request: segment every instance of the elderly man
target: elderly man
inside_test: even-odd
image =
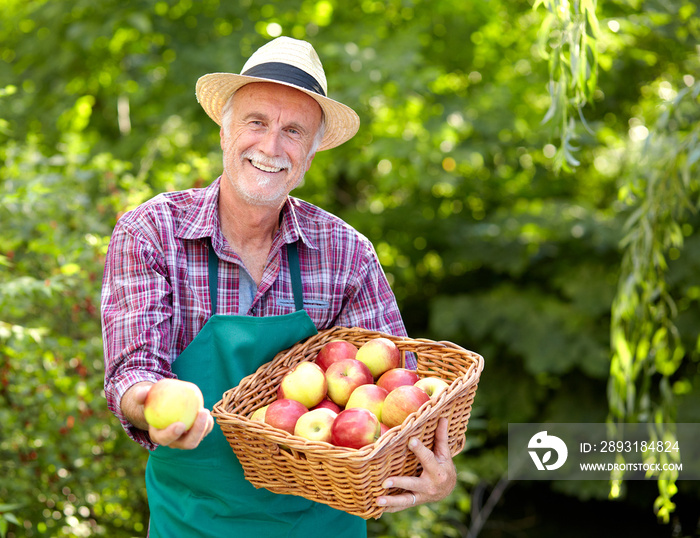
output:
[[[366,525],[363,519],[302,498],[257,490],[244,479],[241,467],[208,411],[230,388],[282,350],[322,329],[334,326],[357,326],[402,336],[406,334],[395,300],[369,241],[335,216],[289,195],[310,167],[316,151],[332,148],[351,138],[360,126],[356,112],[326,96],[326,79],[319,58],[309,43],[280,37],[259,49],[248,61],[240,74],[220,73],[206,75],[197,82],[197,98],[210,117],[220,125],[223,172],[209,187],[159,195],[123,216],[117,224],[109,246],[104,276],[102,304],[106,373],[105,390],[109,406],[132,438],[151,451],[146,471],[151,536],[175,537],[270,536],[366,536]],[[425,469],[420,477],[393,477],[384,486],[403,488],[407,492],[377,499],[390,512],[443,498],[454,489],[456,475],[447,444],[447,423],[443,418],[437,431],[435,453],[417,441],[410,444]],[[180,422],[159,431],[145,422],[143,408],[150,385],[167,376],[195,382],[203,391],[205,406],[188,432]]]

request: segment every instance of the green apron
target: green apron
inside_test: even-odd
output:
[[[353,538],[366,537],[366,523],[363,519],[298,496],[275,494],[263,488],[257,489],[245,480],[242,468],[219,427],[217,425],[195,450],[179,450],[161,446],[150,454],[146,471],[146,481],[150,513],[150,536],[161,538],[219,538],[248,536],[276,538],[289,537],[311,538],[328,536]],[[210,242],[209,249],[209,286],[213,315],[194,339],[172,364],[172,371],[181,379],[196,383],[203,392],[205,408],[211,409],[221,398],[224,392],[238,384],[240,380],[274,357],[279,352],[318,332],[304,308],[296,243],[286,245],[296,308],[294,313],[280,316],[258,317],[216,314],[218,259]]]

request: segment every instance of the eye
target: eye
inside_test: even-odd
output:
[[[258,116],[251,116],[247,118],[245,123],[248,127],[253,129],[257,129],[261,128],[265,126],[265,119]]]

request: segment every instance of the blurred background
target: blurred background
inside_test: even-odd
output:
[[[218,128],[195,102],[196,78],[212,71],[238,72],[252,51],[279,34],[311,41],[325,65],[330,96],[356,109],[363,122],[357,137],[338,148],[319,154],[296,195],[339,215],[372,240],[399,301],[410,337],[452,341],[486,357],[467,436],[467,448],[456,458],[460,482],[449,499],[368,522],[370,537],[691,536],[698,534],[700,483],[673,480],[625,481],[510,482],[507,478],[507,426],[517,422],[646,422],[664,424],[699,421],[700,221],[698,214],[700,143],[700,8],[696,1],[648,0],[363,0],[241,1],[205,0],[1,0],[0,5],[0,477],[0,537],[146,536],[148,515],[143,477],[147,453],[128,439],[105,405],[99,305],[104,256],[112,229],[120,214],[159,192],[207,185],[221,173]]]

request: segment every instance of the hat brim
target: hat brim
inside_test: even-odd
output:
[[[232,94],[242,87],[250,83],[263,82],[273,83],[291,87],[308,95],[320,105],[324,113],[325,130],[323,139],[317,150],[318,151],[337,147],[351,138],[357,133],[360,123],[359,117],[355,111],[348,106],[309,90],[286,82],[264,78],[254,77],[230,73],[212,73],[200,77],[196,84],[196,96],[198,101],[210,118],[219,125],[221,125],[221,111]]]

